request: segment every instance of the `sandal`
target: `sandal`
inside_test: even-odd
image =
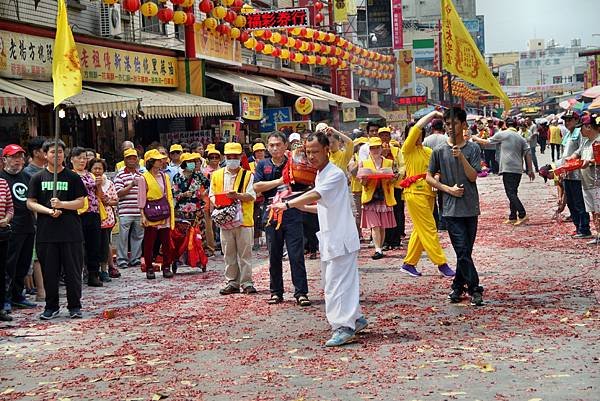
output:
[[[272,294],[269,300],[267,300],[267,303],[272,305],[281,303],[282,301],[283,303],[283,297],[275,294]]]
[[[301,295],[296,298],[296,301],[299,306],[304,307],[311,306],[312,304],[311,302],[306,295]]]

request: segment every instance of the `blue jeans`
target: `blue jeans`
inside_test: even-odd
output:
[[[578,234],[591,235],[589,213],[586,211],[582,188],[580,180],[569,180],[565,179],[563,183],[566,197],[566,201],[570,211],[574,225]]]
[[[446,225],[451,242],[455,252],[457,261],[456,272],[452,286],[453,290],[464,291],[465,285],[469,294],[476,292],[483,292],[483,288],[479,284],[479,277],[472,259],[472,252],[477,232],[478,220],[478,216],[466,217],[451,217],[445,216]]]
[[[272,222],[265,228],[269,255],[270,291],[272,295],[283,296],[284,290],[282,264],[284,243],[287,248],[291,272],[292,282],[295,288],[294,297],[298,298],[299,296],[308,294],[308,287],[304,256],[304,243],[303,220],[302,212],[296,209],[289,209],[284,212],[281,227],[276,231],[276,223]]]

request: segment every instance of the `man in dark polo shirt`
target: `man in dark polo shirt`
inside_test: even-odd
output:
[[[269,256],[270,287],[271,297],[268,302],[273,305],[282,302],[284,290],[282,266],[284,243],[287,248],[291,271],[292,281],[295,288],[294,296],[300,306],[310,306],[311,303],[307,296],[308,292],[308,287],[304,256],[303,216],[301,210],[291,209],[283,212],[283,219],[280,228],[276,230],[276,222],[272,222],[265,227]],[[285,154],[287,143],[285,135],[279,132],[274,132],[268,136],[268,148],[271,158],[260,160],[256,165],[254,181],[254,190],[258,193],[262,193],[267,204],[271,203],[279,188],[285,186],[282,172],[288,160]],[[292,191],[304,190],[304,187],[292,185]],[[264,214],[269,214],[266,206]]]

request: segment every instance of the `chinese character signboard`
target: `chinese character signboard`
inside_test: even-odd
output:
[[[241,65],[241,47],[239,41],[232,39],[228,36],[218,34],[205,28],[203,28],[195,33],[196,55],[197,58],[206,59],[219,62],[225,62],[229,64]]]
[[[426,104],[427,102],[427,96],[407,96],[405,97],[400,97],[395,100],[395,103],[402,106],[417,105]]]
[[[167,87],[177,87],[177,62],[176,58],[77,43],[77,47],[81,66],[83,80],[87,82],[99,82],[111,84],[120,84]],[[0,76],[8,78],[29,79],[47,81],[51,81],[52,65],[53,39],[5,31],[0,31]]]
[[[415,65],[412,50],[410,49],[396,51],[397,65],[397,77],[396,81],[398,84],[397,96],[410,96],[414,95],[416,77],[415,76]]]
[[[256,11],[245,15],[247,22],[245,28],[250,30],[261,29],[266,29],[285,28],[305,26],[309,25],[309,12],[307,8],[298,8],[294,9],[290,8],[289,9],[266,11]]]
[[[369,48],[388,48],[392,47],[392,32],[391,9],[391,0],[367,0],[367,21]]]
[[[334,11],[334,22],[338,24],[345,23],[343,22],[348,22],[348,18],[347,5],[348,0],[335,0],[333,1]]]
[[[240,93],[240,102],[241,118],[249,120],[261,120],[263,116],[263,101],[262,96]]]
[[[403,48],[403,31],[402,8],[402,0],[392,0],[392,20],[393,42],[393,49],[397,50]]]
[[[282,122],[288,122],[292,120],[292,112],[290,107],[284,107],[280,108],[266,108],[264,111],[264,116],[265,118],[263,123],[261,123],[261,132],[271,132],[276,130],[276,124]]]
[[[311,120],[305,120],[303,121],[296,121],[284,122],[276,123],[276,130],[286,133],[288,135],[294,132],[301,134],[311,130]]]
[[[353,99],[353,91],[352,82],[353,84],[352,75],[352,71],[348,69],[341,69],[337,71],[337,94],[344,97],[348,98]]]

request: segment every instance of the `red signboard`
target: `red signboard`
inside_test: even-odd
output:
[[[293,9],[288,9],[272,11],[258,11],[251,13],[245,15],[247,22],[245,28],[250,30],[263,29],[268,29],[287,28],[305,26],[309,25],[309,13],[307,8],[297,8]]]
[[[393,49],[397,50],[403,48],[403,31],[402,8],[402,0],[392,0],[392,19],[393,45]]]
[[[401,105],[414,105],[423,104],[427,103],[427,96],[408,96],[406,97],[400,97],[395,100],[396,104]]]
[[[337,94],[344,97],[352,99],[353,98],[352,77],[352,72],[348,69],[342,69],[344,70],[337,69]]]

